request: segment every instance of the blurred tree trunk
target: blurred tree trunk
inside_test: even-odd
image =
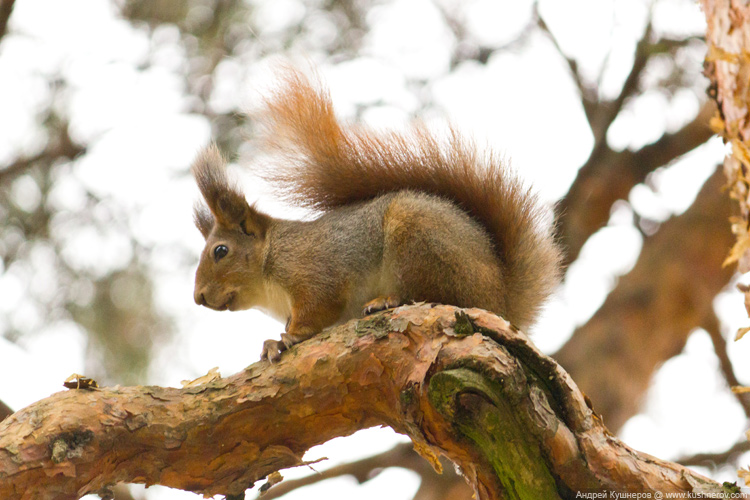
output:
[[[618,285],[591,319],[577,330],[571,340],[553,356],[567,370],[593,402],[595,410],[601,413],[610,429],[617,430],[639,410],[641,401],[657,368],[665,361],[681,352],[689,335],[696,327],[707,326],[713,315],[713,299],[731,278],[731,270],[720,267],[733,240],[727,224],[730,213],[729,204],[721,190],[724,183],[724,176],[718,170],[705,184],[691,207],[683,214],[664,223],[657,233],[645,239],[641,255],[632,271],[620,279]]]
[[[565,371],[537,350],[526,337],[501,318],[481,310],[427,304],[398,308],[336,327],[291,349],[278,364],[256,363],[240,373],[183,389],[144,387],[81,389],[56,394],[20,411],[0,423],[0,498],[73,499],[90,492],[106,492],[119,481],[160,484],[208,495],[244,495],[245,490],[277,470],[305,464],[301,458],[310,447],[367,427],[385,424],[410,437],[416,450],[439,470],[439,454],[450,458],[460,469],[480,500],[508,498],[529,499],[575,498],[578,492],[655,492],[727,494],[737,490],[702,477],[685,468],[632,450],[610,434]]]
[[[691,332],[698,328],[718,324],[711,303],[731,277],[731,271],[721,268],[727,248],[731,245],[731,235],[726,226],[730,207],[720,192],[723,180],[715,174],[704,186],[693,205],[683,214],[665,222],[654,235],[646,236],[639,259],[631,272],[621,278],[602,306],[588,322],[575,330],[570,340],[553,356],[567,369],[614,432],[638,411],[653,374],[660,365],[681,351]],[[650,174],[703,144],[713,135],[708,121],[715,112],[714,102],[705,102],[695,118],[680,128],[637,150],[616,151],[607,143],[607,132],[629,100],[636,99],[643,90],[641,80],[651,58],[685,45],[688,41],[656,37],[649,23],[636,47],[633,64],[619,94],[609,101],[600,100],[597,87],[580,74],[576,61],[565,56],[542,19],[540,23],[567,61],[581,94],[581,100],[595,140],[590,156],[579,171],[567,194],[558,205],[559,230],[568,263],[574,262],[588,239],[607,224],[614,204],[619,200],[627,200],[633,187],[646,181]]]

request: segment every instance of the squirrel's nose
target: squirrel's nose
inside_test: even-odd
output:
[[[205,298],[203,293],[198,291],[196,291],[194,295],[194,299],[197,305],[205,306],[206,304]]]

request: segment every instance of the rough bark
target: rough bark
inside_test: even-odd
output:
[[[723,175],[718,170],[704,185],[693,204],[685,213],[664,223],[658,232],[646,239],[639,259],[632,271],[620,279],[616,287],[593,317],[576,331],[570,341],[553,356],[571,375],[590,398],[611,429],[616,430],[639,410],[643,394],[648,388],[654,372],[664,361],[681,352],[690,333],[696,328],[714,320],[713,299],[731,279],[732,270],[720,267],[733,240],[726,223],[730,215],[730,205],[721,189],[724,183]]]
[[[713,123],[715,128],[732,147],[731,152],[725,159],[724,168],[727,177],[730,197],[738,202],[740,215],[733,221],[732,228],[737,240],[727,260],[727,264],[737,263],[739,272],[750,272],[750,181],[747,176],[750,166],[750,4],[733,0],[702,0],[701,4],[706,15],[708,52],[705,63],[705,73],[711,82],[710,92],[716,100],[719,112]],[[750,291],[745,291],[746,304],[750,302]]]
[[[235,375],[190,388],[119,387],[61,392],[19,411],[0,424],[0,499],[66,499],[101,490],[121,481],[164,485],[205,494],[238,495],[276,470],[303,464],[302,456],[310,447],[366,427],[388,425],[412,438],[416,450],[438,468],[440,453],[456,463],[481,499],[517,498],[530,499],[574,498],[581,491],[662,492],[727,492],[724,487],[685,468],[629,449],[609,433],[565,371],[537,350],[524,335],[498,317],[484,311],[422,304],[393,310],[333,328],[287,352],[279,364],[257,363]]]

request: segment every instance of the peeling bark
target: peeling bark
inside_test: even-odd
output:
[[[526,337],[501,318],[481,310],[422,304],[399,308],[333,328],[289,350],[278,364],[256,363],[235,375],[192,388],[119,387],[61,392],[17,412],[0,424],[0,499],[68,499],[103,490],[119,482],[158,484],[209,495],[238,495],[276,470],[303,464],[302,456],[310,447],[370,426],[387,425],[412,438],[416,450],[437,468],[440,453],[457,464],[480,499],[523,498],[575,498],[576,492],[612,491],[631,492],[727,492],[724,487],[681,466],[634,451],[610,434],[567,374],[552,359],[541,354]]]
[[[712,122],[715,129],[732,148],[724,163],[724,169],[727,177],[730,197],[738,202],[740,215],[732,221],[732,229],[738,239],[725,264],[737,263],[738,270],[743,273],[750,271],[750,184],[748,173],[750,163],[750,4],[733,0],[702,0],[701,4],[706,15],[708,52],[705,63],[705,73],[711,83],[709,92],[716,100],[719,112]],[[746,301],[750,296],[750,291],[745,291]]]

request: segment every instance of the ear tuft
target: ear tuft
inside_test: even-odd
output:
[[[205,239],[207,239],[215,223],[214,218],[207,206],[200,202],[195,204],[194,209],[194,223]]]
[[[211,144],[199,153],[194,162],[192,168],[193,175],[210,211],[218,224],[227,227],[234,227],[242,223],[245,218],[249,207],[241,190],[227,179],[226,162],[215,144]]]

